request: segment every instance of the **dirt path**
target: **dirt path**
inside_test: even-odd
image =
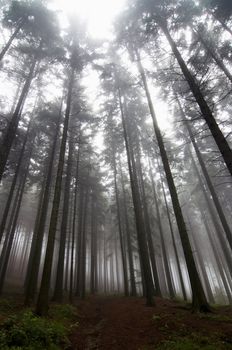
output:
[[[77,303],[79,326],[71,338],[72,346],[70,350],[133,350],[155,349],[156,345],[175,336],[182,337],[188,336],[193,333],[207,336],[210,334],[217,334],[218,339],[227,341],[232,343],[232,312],[230,308],[225,308],[212,315],[207,315],[193,314],[179,303],[166,300],[158,299],[156,308],[151,308],[145,307],[144,302],[141,298],[98,297],[92,298]]]

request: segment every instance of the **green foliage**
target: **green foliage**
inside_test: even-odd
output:
[[[59,321],[70,320],[71,320],[77,317],[77,312],[75,307],[69,304],[55,304],[50,308],[49,315],[53,318]]]
[[[179,337],[166,341],[156,348],[156,350],[210,350],[227,350],[232,349],[232,344],[216,341],[212,338],[211,338],[197,334],[191,334],[191,337]]]
[[[0,337],[0,349],[9,350],[7,349],[22,350],[41,350],[45,349],[52,350],[56,350],[61,349],[61,344],[63,349],[68,345],[68,341],[66,336],[68,332],[68,328],[64,326],[61,322],[43,318],[38,317],[30,311],[26,311],[21,314],[12,316],[7,319],[1,324]]]

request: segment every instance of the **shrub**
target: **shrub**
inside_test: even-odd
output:
[[[68,345],[68,341],[66,336],[69,329],[60,322],[38,317],[30,311],[27,311],[17,316],[11,316],[1,324],[0,337],[0,349],[9,350],[7,349],[22,350],[42,350],[46,349],[51,350],[56,350],[60,349],[61,343],[63,349]]]

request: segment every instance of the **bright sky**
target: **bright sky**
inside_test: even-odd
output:
[[[64,11],[66,14],[70,14],[74,15],[76,13],[79,18],[87,21],[88,30],[91,36],[95,38],[110,38],[112,35],[111,27],[114,20],[117,15],[123,8],[127,0],[53,0],[54,3],[57,4],[57,7]]]

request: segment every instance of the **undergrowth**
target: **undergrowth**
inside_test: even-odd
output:
[[[165,341],[157,347],[154,349],[159,350],[216,350],[214,349],[221,350],[232,350],[232,343],[223,340],[222,338],[221,341],[213,339],[213,338],[200,335],[201,334],[191,334],[190,336],[186,337],[178,337]]]
[[[50,311],[48,319],[36,316],[31,310],[22,311],[17,314],[14,314],[4,319],[0,325],[0,349],[3,350],[56,350],[65,349],[69,346],[68,335],[72,329],[72,328],[77,326],[77,323],[73,323],[76,313],[76,309],[69,305],[53,305]]]

